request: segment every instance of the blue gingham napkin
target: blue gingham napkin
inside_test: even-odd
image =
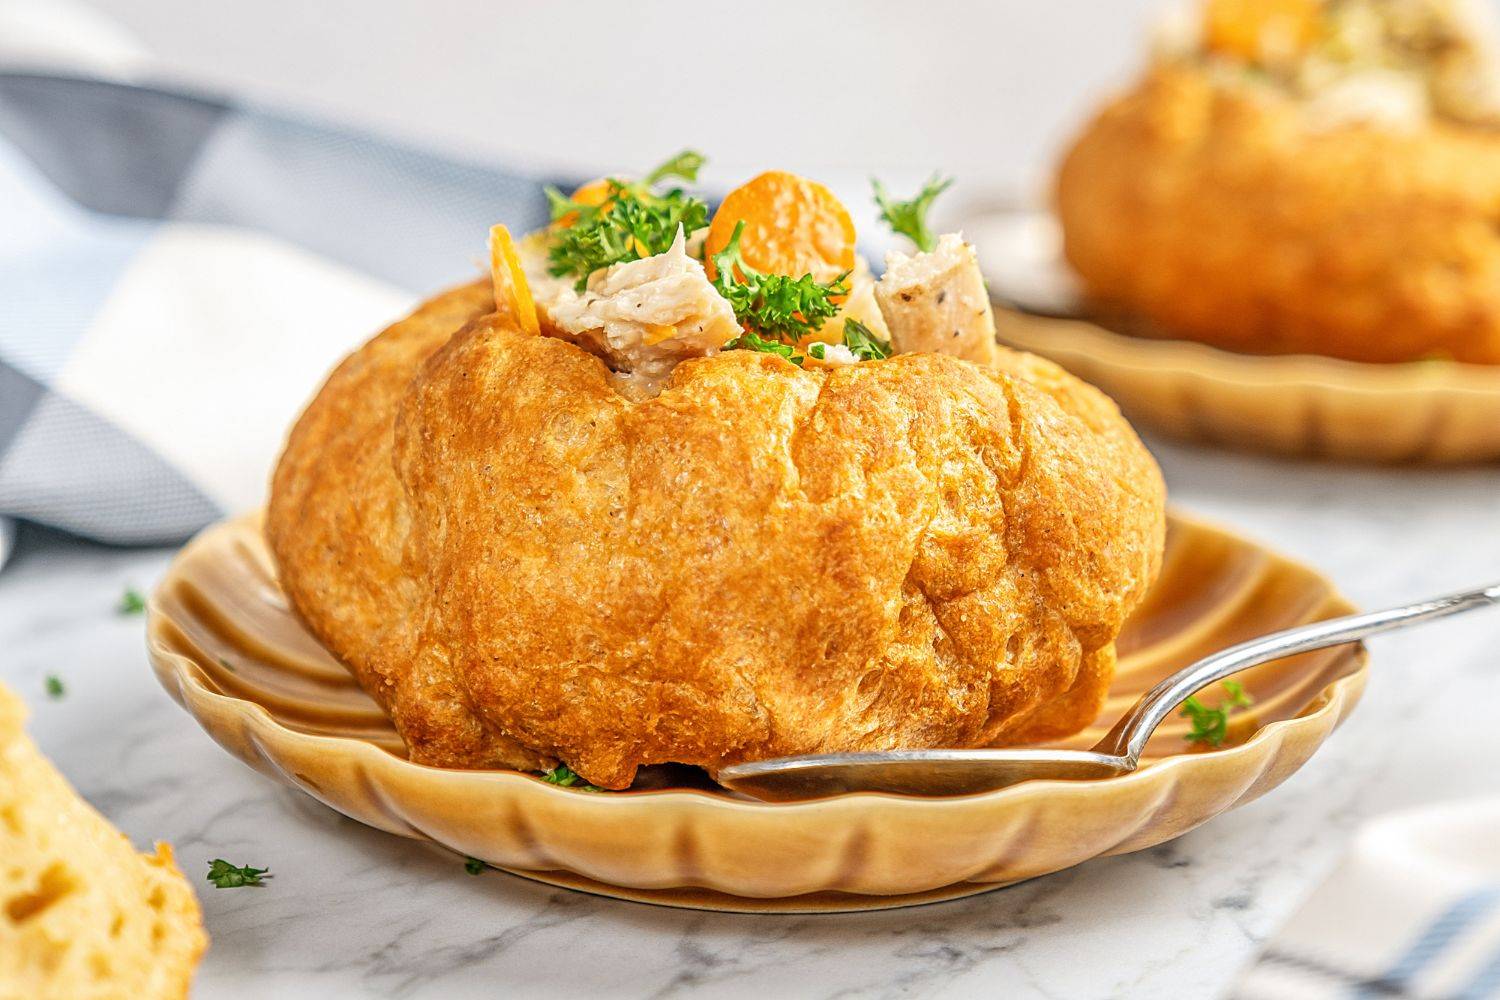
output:
[[[354,130],[188,93],[57,75],[0,71],[0,561],[14,520],[27,519],[113,543],[172,543],[228,512],[258,505],[284,431],[330,366],[427,292],[476,275],[489,225],[501,219],[522,232],[546,221],[540,179],[448,159]]]
[[[1358,836],[1347,858],[1289,921],[1276,933],[1230,995],[1235,1000],[1346,1000],[1399,997],[1469,1000],[1500,997],[1500,800],[1476,800],[1426,808],[1371,822]]]

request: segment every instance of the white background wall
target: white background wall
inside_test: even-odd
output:
[[[712,156],[704,182],[723,189],[768,166],[796,170],[825,181],[845,197],[863,233],[873,232],[866,177],[876,172],[900,190],[938,168],[961,182],[939,209],[940,222],[957,221],[976,202],[1040,194],[1060,146],[1103,95],[1131,80],[1162,11],[1202,0],[784,0],[725,2],[614,0],[0,0],[5,4],[89,4],[141,41],[156,72],[185,82],[333,117],[472,157],[538,170],[585,174],[638,170],[688,144]],[[1495,10],[1500,0],[1470,0]]]
[[[969,192],[1022,185],[1039,175],[1053,150],[1101,91],[1128,78],[1160,0],[912,0],[857,3],[796,0],[736,3],[444,0],[93,0],[96,7],[136,34],[167,71],[204,84],[321,111],[456,150],[546,168],[635,169],[687,143],[711,153],[718,183],[773,164],[833,179],[879,171],[894,178],[916,178],[937,167],[958,175]]]

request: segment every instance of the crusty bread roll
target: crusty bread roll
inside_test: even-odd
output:
[[[1110,401],[1047,363],[1005,351],[988,367],[933,353],[806,371],[776,356],[735,350],[678,364],[658,396],[638,401],[621,395],[600,359],[570,342],[526,333],[497,314],[472,318],[485,304],[471,287],[440,296],[357,352],[334,373],[293,432],[274,479],[266,529],[289,596],[316,633],[387,706],[415,761],[442,766],[535,768],[563,760],[594,784],[621,789],[642,765],[678,761],[714,770],[737,761],[804,752],[1020,742],[1075,732],[1095,718],[1113,669],[1114,637],[1155,577],[1162,553],[1164,490],[1155,464]]]
[[[196,896],[174,864],[170,845],[158,842],[155,854],[138,855],[127,839],[81,798],[23,733],[24,707],[14,693],[0,683],[0,1000],[153,1000],[186,997],[195,967],[207,943]]]
[[[1490,364],[1500,363],[1500,234],[1493,207],[1500,202],[1500,132],[1434,122],[1415,132],[1363,126],[1315,128],[1301,102],[1252,82],[1227,82],[1204,68],[1175,64],[1156,67],[1133,91],[1108,105],[1086,128],[1061,163],[1056,201],[1069,261],[1099,303],[1151,321],[1156,331],[1247,353],[1311,353],[1367,362],[1396,362],[1435,357]]]
[[[1500,365],[1500,51],[1490,5],[1466,0],[1200,0],[1168,24],[1146,73],[1127,93],[1107,103],[1076,139],[1058,167],[1056,199],[1066,255],[1101,312],[1141,333],[1189,338],[1247,354],[1308,353],[1379,364],[1434,359]]]

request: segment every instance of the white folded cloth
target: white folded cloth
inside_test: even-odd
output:
[[[1500,997],[1500,799],[1486,799],[1430,807],[1378,820],[1364,828],[1340,866],[1270,941],[1230,994],[1234,1000],[1311,1000],[1388,997],[1449,998],[1460,1000]]]

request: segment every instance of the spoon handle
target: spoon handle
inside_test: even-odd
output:
[[[1249,640],[1209,656],[1162,680],[1133,705],[1094,750],[1126,756],[1133,761],[1138,760],[1153,732],[1181,702],[1204,687],[1256,664],[1359,640],[1382,633],[1477,608],[1500,603],[1500,582],[1489,587],[1451,594],[1408,605],[1320,621]]]

